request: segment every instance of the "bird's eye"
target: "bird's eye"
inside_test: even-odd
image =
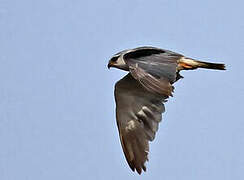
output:
[[[110,61],[115,62],[117,61],[118,57],[112,57],[110,60]]]

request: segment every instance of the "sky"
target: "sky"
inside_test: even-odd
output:
[[[243,115],[244,85],[243,81],[244,53],[244,24],[243,1],[239,0],[230,1],[214,0],[197,1],[163,0],[148,1],[142,0],[108,0],[104,1],[84,0],[44,0],[40,1],[26,0],[0,0],[0,143],[0,180],[65,180],[69,179],[76,180],[140,179],[195,180],[232,180],[244,180],[244,120]],[[155,139],[150,145],[149,161],[146,165],[148,171],[140,176],[130,170],[124,157],[118,135],[115,117],[114,84],[127,73],[116,69],[108,70],[107,63],[110,57],[120,50],[148,45],[171,50],[193,58],[208,61],[226,63],[227,71],[200,70],[183,72],[184,78],[176,83],[174,96],[165,104],[166,110]]]

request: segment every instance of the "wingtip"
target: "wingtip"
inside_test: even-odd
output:
[[[135,172],[135,168],[132,164],[128,162],[130,169],[134,172]]]
[[[136,170],[139,175],[141,175],[142,171],[141,167],[137,167],[139,168],[136,168]]]
[[[142,165],[142,168],[145,173],[146,171],[146,167],[143,163]]]
[[[142,165],[137,165],[134,161],[130,161],[129,163],[128,161],[128,164],[130,168],[134,173],[136,171],[140,176],[142,173],[142,169],[145,173],[147,169],[144,163],[140,164]],[[147,160],[148,162],[148,159]]]

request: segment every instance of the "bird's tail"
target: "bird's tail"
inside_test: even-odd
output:
[[[184,57],[180,59],[178,65],[178,69],[181,70],[192,70],[198,68],[214,69],[217,70],[225,70],[225,64],[213,63],[200,61],[189,58]]]

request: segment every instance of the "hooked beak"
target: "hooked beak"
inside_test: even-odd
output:
[[[111,65],[109,63],[107,66],[109,70],[111,66]]]
[[[107,66],[109,70],[112,66],[113,68],[113,64],[110,60]]]

